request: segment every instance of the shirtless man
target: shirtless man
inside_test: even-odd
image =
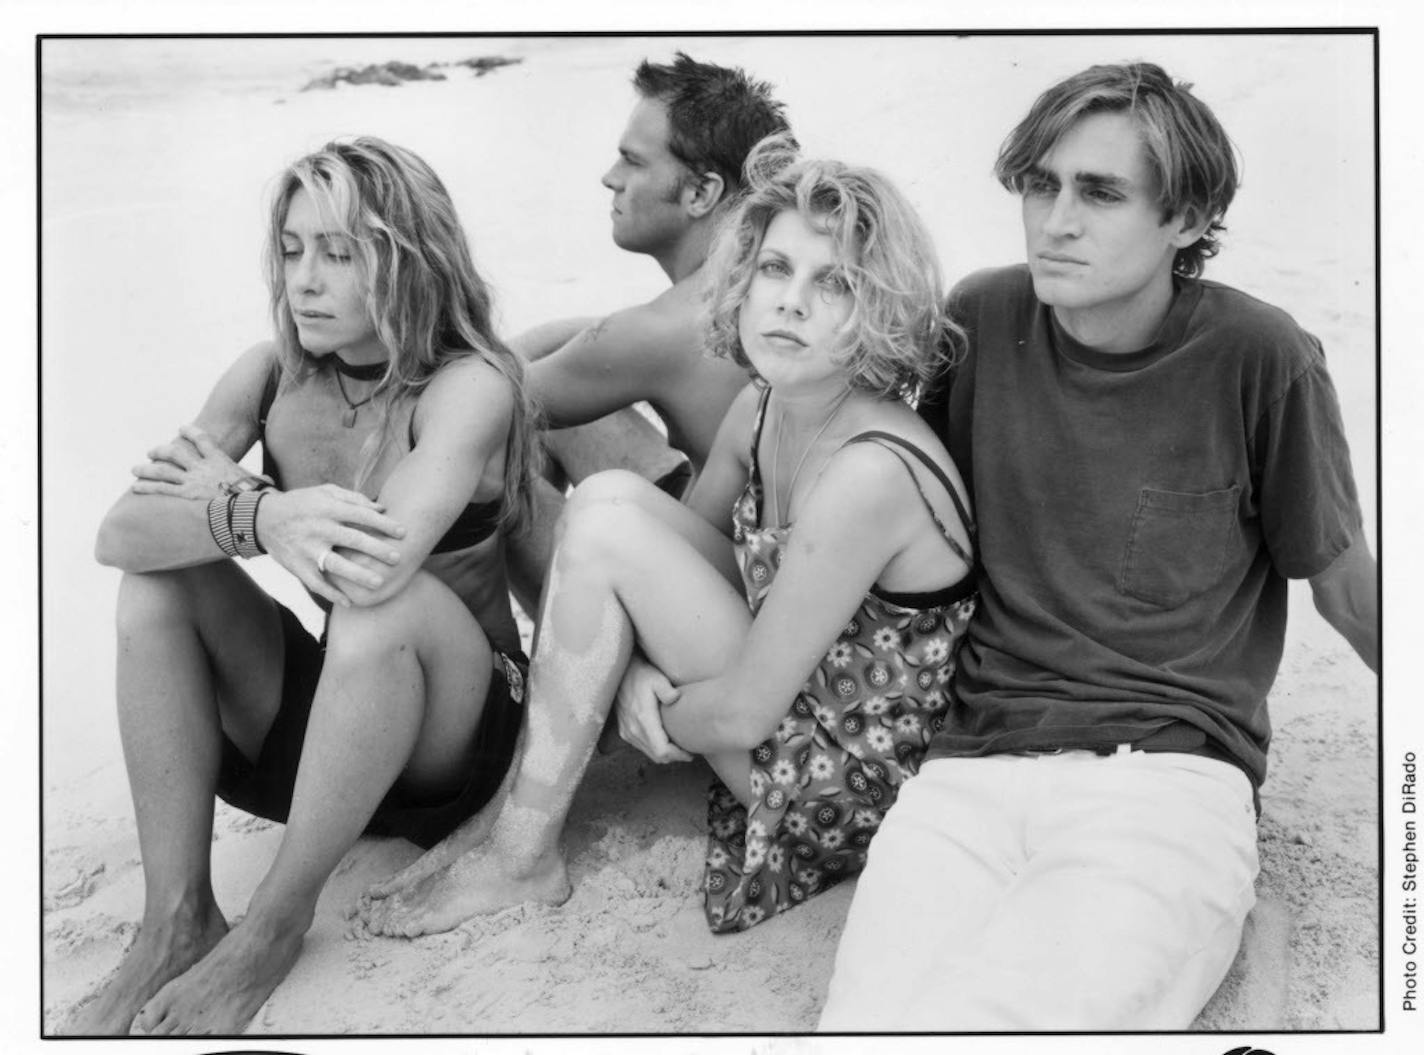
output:
[[[694,473],[702,467],[727,407],[749,378],[732,362],[704,356],[700,321],[702,268],[716,225],[740,185],[742,165],[753,144],[769,135],[790,130],[768,84],[751,79],[742,70],[698,62],[679,51],[671,64],[641,63],[633,81],[639,98],[618,145],[618,158],[601,180],[612,193],[613,240],[621,249],[653,256],[673,285],[648,303],[617,311],[600,320],[579,319],[551,322],[511,342],[529,360],[528,383],[551,428],[545,442],[574,483],[593,471],[619,464],[596,452],[608,451],[608,428],[596,440],[564,431],[645,401],[664,420],[670,445],[687,456]],[[527,611],[533,612],[552,547],[552,534],[563,498],[553,486],[541,486],[531,531],[513,543],[510,561],[514,592]],[[637,423],[629,409],[617,429],[635,443]]]

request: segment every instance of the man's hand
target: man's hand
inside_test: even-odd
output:
[[[194,500],[206,501],[227,493],[226,488],[252,476],[218,447],[204,430],[192,425],[183,425],[175,439],[148,452],[148,463],[132,468],[133,475],[137,478],[131,489],[136,494],[159,494]],[[270,486],[272,481],[259,477]]]
[[[655,763],[691,761],[693,756],[680,749],[669,740],[662,723],[661,708],[678,697],[678,691],[661,671],[635,653],[631,659],[617,692],[616,704],[619,735]]]

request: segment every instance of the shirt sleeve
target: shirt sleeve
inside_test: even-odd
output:
[[[1255,433],[1260,515],[1265,545],[1278,572],[1288,578],[1308,578],[1326,569],[1348,546],[1361,526],[1361,513],[1337,396],[1317,346],[1308,364],[1288,386],[1284,394],[1263,411]]]

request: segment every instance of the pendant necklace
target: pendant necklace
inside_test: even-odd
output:
[[[333,367],[338,389],[346,408],[342,413],[341,420],[343,427],[350,429],[355,425],[359,409],[369,403],[377,392],[374,390],[360,401],[352,401],[344,388],[343,375],[364,381],[378,380],[385,375],[388,364],[384,362],[359,366],[346,363],[333,353],[329,360]]]
[[[792,497],[797,480],[809,454],[815,444],[826,431],[851,394],[849,386],[831,408],[826,417],[803,451],[793,470],[787,493],[787,507],[789,512]],[[773,518],[771,527],[786,526],[780,522],[780,507],[777,484],[777,466],[779,462],[784,423],[784,413],[779,413],[776,437],[770,476]]]

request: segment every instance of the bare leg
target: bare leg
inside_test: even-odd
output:
[[[466,747],[477,727],[490,676],[491,652],[472,617],[454,595],[434,578],[422,572],[395,598],[369,609],[336,609],[329,625],[327,656],[312,708],[287,827],[272,866],[254,894],[246,916],[200,962],[149,1000],[134,1022],[135,1030],[150,1034],[238,1033],[295,963],[325,880],[363,830],[381,799],[398,777],[409,790],[435,798],[451,793],[464,778]]]
[[[254,756],[276,711],[281,684],[283,642],[276,607],[239,569],[226,562],[173,572],[125,575],[118,599],[117,699],[121,737],[134,806],[145,885],[145,906],[139,934],[112,978],[84,1004],[62,1031],[82,1035],[125,1034],[142,1004],[207,953],[229,929],[212,893],[209,858],[214,798],[224,724],[234,742]]]
[[[576,491],[565,517],[539,623],[522,755],[485,840],[409,888],[363,907],[366,924],[373,932],[409,936],[449,929],[468,917],[531,900],[557,903],[569,895],[567,872],[558,843],[567,812],[609,710],[636,634],[651,660],[678,682],[708,677],[723,669],[739,648],[751,619],[744,602],[728,581],[730,546],[708,525],[646,483],[624,474],[607,474]],[[720,554],[715,564],[704,556],[703,549]],[[741,759],[742,783],[746,783],[747,762]]]

